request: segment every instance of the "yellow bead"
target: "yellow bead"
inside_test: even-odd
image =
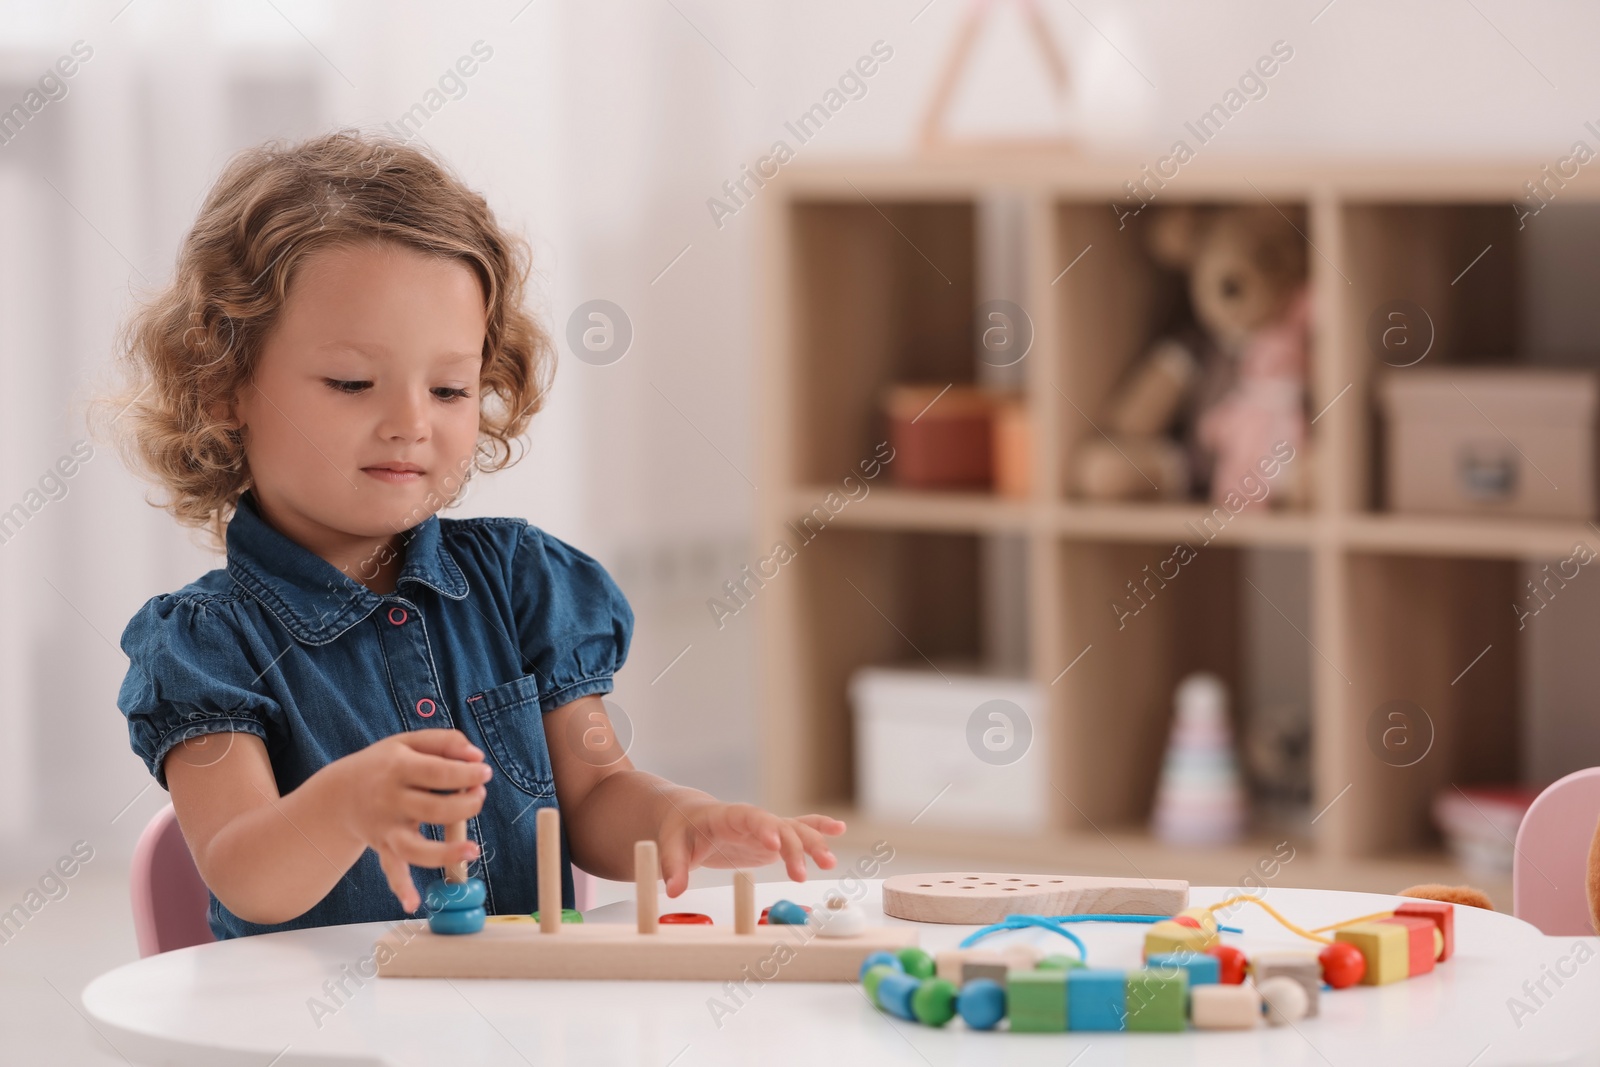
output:
[[[1409,929],[1398,923],[1373,922],[1344,927],[1336,932],[1335,939],[1353,944],[1362,954],[1366,961],[1366,969],[1361,984],[1380,985],[1405,979],[1409,976]]]

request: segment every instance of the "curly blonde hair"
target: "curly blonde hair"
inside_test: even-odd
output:
[[[219,552],[239,496],[252,482],[241,435],[224,414],[253,375],[264,341],[280,316],[295,269],[312,253],[336,245],[385,239],[431,255],[460,260],[473,269],[486,295],[487,329],[482,362],[480,438],[473,468],[486,474],[520,460],[512,446],[543,405],[553,375],[556,352],[548,334],[522,306],[530,259],[526,242],[498,226],[486,202],[428,153],[400,141],[347,130],[292,144],[273,142],[235,155],[212,188],[180,249],[172,282],[130,316],[118,344],[123,381],[113,393],[94,400],[91,415],[100,436],[113,439],[130,467],[168,492],[168,500],[147,502],[169,510],[180,523],[204,530]]]

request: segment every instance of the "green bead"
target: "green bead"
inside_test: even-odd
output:
[[[1010,1029],[1015,1032],[1064,1032],[1067,1028],[1067,971],[1050,969],[1009,970],[1007,985],[1007,1010],[1011,1022]]]
[[[563,924],[572,923],[584,923],[583,915],[577,909],[563,908],[561,921]],[[537,910],[532,913],[531,917],[537,922],[540,918],[540,914]]]
[[[877,1006],[877,990],[880,982],[885,975],[903,973],[889,964],[877,964],[869,968],[862,980],[862,987],[868,999],[873,1005]]]
[[[912,997],[912,1010],[919,1022],[939,1028],[955,1016],[958,989],[954,982],[939,978],[932,978],[923,981]]]
[[[1187,972],[1181,970],[1171,974],[1161,971],[1147,969],[1128,972],[1126,988],[1126,1030],[1149,1032],[1155,1031],[1176,1032],[1186,1030],[1186,1009],[1188,985]]]
[[[1043,957],[1037,965],[1037,969],[1044,970],[1068,971],[1085,967],[1084,961],[1073,957],[1060,954]]]
[[[899,951],[898,956],[903,966],[905,973],[920,979],[932,978],[936,972],[935,962],[928,953],[917,947],[908,947]]]

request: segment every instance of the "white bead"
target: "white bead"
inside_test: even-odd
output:
[[[1304,1018],[1309,1007],[1309,1001],[1306,991],[1295,979],[1285,976],[1274,976],[1259,984],[1258,990],[1267,1006],[1267,1022],[1273,1026],[1289,1025]]]
[[[851,938],[860,936],[865,932],[867,924],[865,914],[861,911],[847,905],[837,908],[829,906],[820,908],[814,908],[809,917],[808,924],[814,929],[817,936],[829,938]]]

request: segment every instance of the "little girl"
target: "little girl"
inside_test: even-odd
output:
[[[511,448],[545,400],[555,360],[551,340],[522,307],[527,247],[499,226],[483,200],[419,149],[348,132],[241,153],[213,187],[181,249],[173,283],[131,320],[122,357],[130,379],[115,425],[128,460],[168,492],[163,506],[226,549],[226,566],[144,604],[121,637],[131,664],[118,696],[134,749],[170,794],[185,838],[211,894],[209,923],[218,938],[300,927],[401,918],[421,906],[420,887],[465,860],[486,886],[489,913],[530,913],[537,899],[533,808],[562,809],[562,901],[572,905],[572,862],[601,878],[631,879],[634,841],[656,840],[668,896],[681,894],[694,867],[750,868],[783,859],[791,879],[804,880],[808,855],[823,869],[836,864],[825,839],[845,824],[816,814],[785,819],[747,804],[730,804],[636,769],[617,745],[601,700],[627,653],[634,617],[619,589],[595,560],[519,518],[439,519],[475,471],[494,472],[515,462]],[[440,827],[464,819],[469,840],[447,843]]]

